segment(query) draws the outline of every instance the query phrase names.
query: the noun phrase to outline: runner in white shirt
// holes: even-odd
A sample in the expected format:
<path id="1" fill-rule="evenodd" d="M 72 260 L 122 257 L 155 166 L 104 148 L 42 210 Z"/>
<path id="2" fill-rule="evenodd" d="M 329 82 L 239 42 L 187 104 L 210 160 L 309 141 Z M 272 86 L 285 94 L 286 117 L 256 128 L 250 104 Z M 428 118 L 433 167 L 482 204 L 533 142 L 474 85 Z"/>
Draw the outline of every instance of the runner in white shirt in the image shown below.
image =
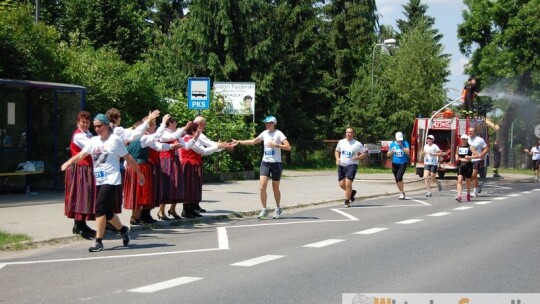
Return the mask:
<path id="1" fill-rule="evenodd" d="M 467 133 L 469 137 L 468 144 L 478 153 L 478 157 L 472 159 L 473 167 L 472 179 L 474 190 L 473 188 L 473 193 L 474 197 L 478 197 L 479 193 L 482 193 L 482 188 L 483 182 L 478 180 L 478 174 L 479 170 L 483 167 L 483 163 L 485 155 L 489 152 L 489 148 L 484 139 L 476 135 L 476 128 L 472 127 L 468 129 Z"/>
<path id="2" fill-rule="evenodd" d="M 119 231 L 122 236 L 124 247 L 130 243 L 129 227 L 122 224 L 119 218 L 114 212 L 114 208 L 121 199 L 121 185 L 120 158 L 124 158 L 128 165 L 132 166 L 139 178 L 139 183 L 144 184 L 145 180 L 144 176 L 138 167 L 135 161 L 128 152 L 123 141 L 117 136 L 113 134 L 109 126 L 110 122 L 104 114 L 98 114 L 94 119 L 93 124 L 98 136 L 92 137 L 88 143 L 84 146 L 83 150 L 64 163 L 61 168 L 63 171 L 73 163 L 80 161 L 89 155 L 93 156 L 94 175 L 96 180 L 97 189 L 96 206 L 96 238 L 94 243 L 89 249 L 90 252 L 98 252 L 104 249 L 102 241 L 104 236 L 106 223 L 109 222 L 113 227 Z"/>
<path id="3" fill-rule="evenodd" d="M 535 182 L 538 182 L 538 179 L 540 167 L 540 139 L 539 139 L 535 146 L 533 146 L 529 151 L 528 149 L 524 149 L 524 153 L 525 152 L 532 156 L 533 166 L 534 171 L 535 175 Z"/>
<path id="4" fill-rule="evenodd" d="M 444 152 L 434 143 L 435 137 L 432 135 L 427 135 L 427 143 L 424 147 L 424 176 L 427 192 L 425 197 L 432 197 L 431 188 L 431 182 L 437 183 L 438 191 L 442 191 L 442 186 L 440 182 L 436 177 L 437 172 L 438 168 L 438 156 L 444 156 Z"/>
<path id="5" fill-rule="evenodd" d="M 367 156 L 367 152 L 364 146 L 354 138 L 355 134 L 354 128 L 350 127 L 346 129 L 345 137 L 338 142 L 335 152 L 336 165 L 338 166 L 338 180 L 340 188 L 345 191 L 345 201 L 344 205 L 347 209 L 353 201 L 354 202 L 357 191 L 351 188 L 358 168 L 358 161 L 365 158 Z"/>
<path id="6" fill-rule="evenodd" d="M 280 131 L 276 129 L 277 119 L 273 116 L 268 116 L 263 121 L 265 124 L 266 130 L 261 133 L 255 138 L 251 140 L 233 140 L 232 144 L 253 145 L 263 142 L 264 146 L 262 161 L 260 167 L 260 196 L 263 209 L 261 211 L 258 217 L 260 219 L 264 219 L 268 217 L 268 212 L 266 208 L 267 204 L 267 195 L 266 191 L 269 178 L 272 177 L 272 187 L 276 204 L 276 208 L 273 217 L 276 219 L 281 217 L 282 209 L 280 206 L 281 194 L 279 188 L 280 180 L 283 168 L 281 160 L 281 150 L 290 151 L 291 147 L 285 135 Z"/>

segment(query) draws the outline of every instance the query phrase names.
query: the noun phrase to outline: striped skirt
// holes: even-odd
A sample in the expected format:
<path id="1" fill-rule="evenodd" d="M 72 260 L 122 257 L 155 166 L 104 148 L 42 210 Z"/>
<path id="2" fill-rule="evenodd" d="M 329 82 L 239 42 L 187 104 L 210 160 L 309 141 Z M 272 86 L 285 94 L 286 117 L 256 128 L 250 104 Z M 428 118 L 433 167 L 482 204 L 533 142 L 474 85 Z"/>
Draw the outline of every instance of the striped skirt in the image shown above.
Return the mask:
<path id="1" fill-rule="evenodd" d="M 76 164 L 67 167 L 65 175 L 65 210 L 64 212 L 67 217 L 77 220 L 95 220 L 96 185 L 92 167 Z"/>
<path id="2" fill-rule="evenodd" d="M 184 190 L 182 171 L 179 159 L 175 158 L 164 158 L 160 160 L 160 172 L 158 180 L 158 185 L 155 186 L 158 188 L 158 202 L 165 204 L 179 203 L 182 201 Z"/>
<path id="3" fill-rule="evenodd" d="M 182 163 L 182 169 L 184 176 L 184 197 L 183 201 L 186 203 L 193 204 L 201 202 L 202 198 L 203 169 L 202 165 L 197 165 L 189 163 Z"/>
<path id="4" fill-rule="evenodd" d="M 125 172 L 123 188 L 124 208 L 127 209 L 140 209 L 146 207 L 154 207 L 153 181 L 152 166 L 148 163 L 137 164 L 145 178 L 145 182 L 144 185 L 139 185 L 138 180 L 138 176 L 133 167 L 129 166 L 127 167 Z"/>

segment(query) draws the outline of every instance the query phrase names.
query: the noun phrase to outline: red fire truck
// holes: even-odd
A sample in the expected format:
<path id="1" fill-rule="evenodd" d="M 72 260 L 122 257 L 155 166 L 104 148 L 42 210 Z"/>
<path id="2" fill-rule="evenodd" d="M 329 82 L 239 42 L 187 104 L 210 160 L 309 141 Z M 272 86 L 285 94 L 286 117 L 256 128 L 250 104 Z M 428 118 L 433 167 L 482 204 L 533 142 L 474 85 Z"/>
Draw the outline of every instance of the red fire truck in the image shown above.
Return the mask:
<path id="1" fill-rule="evenodd" d="M 423 177 L 424 160 L 423 151 L 426 141 L 428 135 L 433 135 L 435 139 L 434 143 L 446 154 L 439 158 L 438 175 L 440 178 L 444 177 L 446 172 L 457 172 L 457 166 L 455 157 L 456 149 L 459 145 L 460 141 L 460 135 L 465 134 L 468 128 L 475 127 L 478 135 L 484 139 L 489 147 L 488 125 L 481 119 L 472 119 L 456 117 L 450 109 L 441 113 L 437 113 L 431 118 L 419 118 L 415 119 L 414 125 L 411 137 L 411 151 L 410 164 L 416 167 L 416 175 Z M 489 155 L 486 155 L 483 168 L 479 172 L 480 178 L 485 178 L 489 161 Z"/>

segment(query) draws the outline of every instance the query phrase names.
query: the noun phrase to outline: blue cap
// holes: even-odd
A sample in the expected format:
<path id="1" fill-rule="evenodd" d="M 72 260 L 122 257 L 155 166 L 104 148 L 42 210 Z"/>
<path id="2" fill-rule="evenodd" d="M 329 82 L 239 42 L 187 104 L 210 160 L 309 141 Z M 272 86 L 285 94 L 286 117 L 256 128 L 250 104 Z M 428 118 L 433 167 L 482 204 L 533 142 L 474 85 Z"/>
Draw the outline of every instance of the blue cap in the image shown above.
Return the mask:
<path id="1" fill-rule="evenodd" d="M 98 113 L 94 119 L 94 121 L 99 121 L 104 124 L 108 126 L 109 126 L 110 122 L 110 121 L 106 115 L 100 113 L 99 115 Z"/>
<path id="2" fill-rule="evenodd" d="M 268 123 L 273 122 L 271 123 L 277 124 L 277 119 L 273 116 L 267 116 L 263 121 L 264 123 Z"/>

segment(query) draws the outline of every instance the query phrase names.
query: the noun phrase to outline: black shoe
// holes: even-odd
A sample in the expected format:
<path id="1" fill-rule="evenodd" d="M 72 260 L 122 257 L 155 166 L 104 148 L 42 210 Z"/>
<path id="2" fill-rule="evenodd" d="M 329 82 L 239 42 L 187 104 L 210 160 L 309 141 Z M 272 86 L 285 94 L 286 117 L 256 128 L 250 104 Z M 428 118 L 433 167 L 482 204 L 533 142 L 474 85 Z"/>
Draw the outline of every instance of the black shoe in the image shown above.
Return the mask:
<path id="1" fill-rule="evenodd" d="M 196 207 L 195 210 L 196 211 L 200 213 L 206 213 L 207 211 L 207 210 L 200 207 Z"/>
<path id="2" fill-rule="evenodd" d="M 195 218 L 195 216 L 189 212 L 187 212 L 184 210 L 183 212 L 182 210 L 181 216 L 185 218 Z"/>
<path id="3" fill-rule="evenodd" d="M 142 223 L 141 219 L 137 219 L 133 217 L 131 217 L 130 220 L 130 225 L 135 226 L 140 225 Z"/>
<path id="4" fill-rule="evenodd" d="M 87 230 L 85 230 L 81 231 L 80 235 L 85 239 L 90 240 L 94 240 L 96 237 L 96 231 L 91 229 Z"/>
<path id="5" fill-rule="evenodd" d="M 76 224 L 75 224 L 72 229 L 72 233 L 75 234 L 81 234 L 81 231 Z"/>
<path id="6" fill-rule="evenodd" d="M 100 252 L 104 250 L 104 248 L 103 244 L 96 241 L 95 241 L 93 245 L 90 247 L 89 248 L 89 252 Z"/>
<path id="7" fill-rule="evenodd" d="M 356 190 L 352 190 L 351 197 L 350 196 L 350 201 L 351 203 L 355 201 L 355 196 L 357 193 L 357 191 Z"/>
<path id="8" fill-rule="evenodd" d="M 191 214 L 195 217 L 202 217 L 202 215 L 194 209 L 191 211 Z"/>
<path id="9" fill-rule="evenodd" d="M 122 229 L 126 231 L 123 233 L 121 232 L 122 239 L 123 241 L 123 245 L 127 247 L 130 242 L 130 228 L 127 226 L 123 226 L 123 228 Z"/>
<path id="10" fill-rule="evenodd" d="M 174 218 L 175 219 L 181 219 L 182 217 L 177 214 L 175 210 L 175 212 L 171 212 L 171 210 L 168 210 L 168 215 Z"/>

